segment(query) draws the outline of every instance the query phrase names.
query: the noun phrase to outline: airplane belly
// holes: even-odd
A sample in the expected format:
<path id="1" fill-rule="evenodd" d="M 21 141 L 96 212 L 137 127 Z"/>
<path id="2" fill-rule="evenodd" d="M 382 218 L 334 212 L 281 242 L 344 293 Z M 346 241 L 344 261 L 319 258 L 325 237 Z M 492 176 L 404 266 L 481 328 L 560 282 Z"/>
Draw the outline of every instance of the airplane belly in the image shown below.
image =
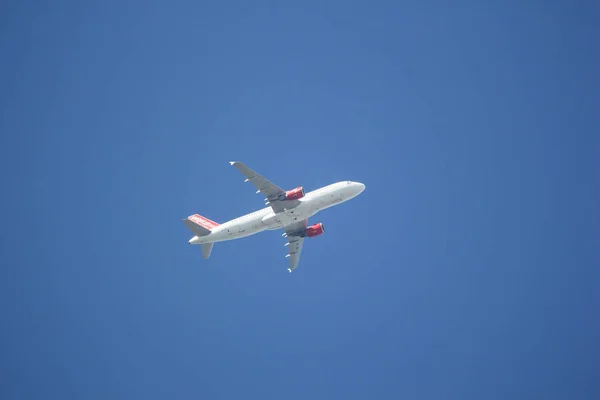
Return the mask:
<path id="1" fill-rule="evenodd" d="M 281 213 L 276 214 L 272 212 L 263 217 L 261 221 L 262 224 L 268 228 L 266 229 L 276 229 L 282 226 L 281 223 L 280 219 L 280 215 Z"/>
<path id="2" fill-rule="evenodd" d="M 282 226 L 286 226 L 292 224 L 292 223 L 300 221 L 304 219 L 300 215 L 296 215 L 296 216 L 285 213 L 280 213 L 283 214 L 278 216 L 278 220 Z"/>
<path id="3" fill-rule="evenodd" d="M 306 219 L 315 214 L 317 210 L 313 208 L 313 204 L 304 203 L 299 206 L 289 210 L 275 214 L 273 213 L 268 214 L 262 218 L 262 223 L 268 227 L 265 229 L 277 229 Z"/>
<path id="4" fill-rule="evenodd" d="M 250 220 L 230 225 L 222 225 L 217 232 L 205 237 L 206 242 L 210 242 L 225 241 L 249 236 L 262 231 L 266 228 L 261 224 L 260 219 L 254 221 Z"/>
<path id="5" fill-rule="evenodd" d="M 245 224 L 231 229 L 233 236 L 238 237 L 242 237 L 250 235 L 259 231 L 255 229 L 254 230 L 251 224 Z"/>

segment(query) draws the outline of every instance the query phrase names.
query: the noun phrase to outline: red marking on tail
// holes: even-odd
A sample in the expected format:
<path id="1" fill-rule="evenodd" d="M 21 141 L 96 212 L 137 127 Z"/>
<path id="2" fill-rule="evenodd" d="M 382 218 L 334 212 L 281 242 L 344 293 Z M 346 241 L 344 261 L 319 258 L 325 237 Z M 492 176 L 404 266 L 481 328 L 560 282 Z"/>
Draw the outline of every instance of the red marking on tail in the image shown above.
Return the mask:
<path id="1" fill-rule="evenodd" d="M 209 230 L 213 229 L 214 228 L 219 225 L 219 224 L 205 217 L 201 216 L 197 214 L 195 214 L 188 217 L 189 220 Z"/>

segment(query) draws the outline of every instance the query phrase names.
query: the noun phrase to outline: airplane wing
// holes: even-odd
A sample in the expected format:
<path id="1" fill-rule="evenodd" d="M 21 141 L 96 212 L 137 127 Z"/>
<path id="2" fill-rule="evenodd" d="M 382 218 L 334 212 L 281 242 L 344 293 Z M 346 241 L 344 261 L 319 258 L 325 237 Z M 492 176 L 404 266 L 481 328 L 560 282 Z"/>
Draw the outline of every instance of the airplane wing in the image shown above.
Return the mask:
<path id="1" fill-rule="evenodd" d="M 251 182 L 257 189 L 257 193 L 262 193 L 273 209 L 275 213 L 283 211 L 287 208 L 292 208 L 297 206 L 300 202 L 296 200 L 289 200 L 283 201 L 277 200 L 278 196 L 285 193 L 285 191 L 242 163 L 241 162 L 231 161 L 230 164 L 236 167 L 246 178 L 246 182 Z"/>
<path id="2" fill-rule="evenodd" d="M 287 235 L 288 242 L 286 245 L 288 248 L 288 254 L 285 256 L 290 258 L 290 262 L 288 270 L 291 273 L 298 265 L 303 245 L 304 239 L 298 235 L 302 230 L 306 228 L 308 220 L 306 219 L 290 225 L 284 228 L 285 232 L 284 234 Z"/>

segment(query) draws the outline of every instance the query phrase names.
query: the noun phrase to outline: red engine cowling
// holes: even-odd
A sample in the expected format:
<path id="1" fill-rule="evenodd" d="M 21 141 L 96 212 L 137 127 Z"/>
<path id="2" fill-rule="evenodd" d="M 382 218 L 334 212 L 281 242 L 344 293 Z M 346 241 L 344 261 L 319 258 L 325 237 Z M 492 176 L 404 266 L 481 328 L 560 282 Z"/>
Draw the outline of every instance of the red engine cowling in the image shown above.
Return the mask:
<path id="1" fill-rule="evenodd" d="M 325 232 L 323 223 L 317 223 L 317 224 L 307 227 L 304 233 L 306 237 L 314 237 L 322 234 Z"/>
<path id="2" fill-rule="evenodd" d="M 288 200 L 297 200 L 304 197 L 305 196 L 305 192 L 303 188 L 304 187 L 298 187 L 296 188 L 285 192 L 285 199 Z"/>

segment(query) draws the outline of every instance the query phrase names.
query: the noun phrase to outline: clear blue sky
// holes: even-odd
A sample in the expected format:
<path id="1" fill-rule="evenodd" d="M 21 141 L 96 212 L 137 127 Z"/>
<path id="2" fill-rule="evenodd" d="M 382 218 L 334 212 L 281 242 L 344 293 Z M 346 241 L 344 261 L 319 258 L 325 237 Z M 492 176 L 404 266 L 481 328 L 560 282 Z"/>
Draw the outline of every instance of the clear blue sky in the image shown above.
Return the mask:
<path id="1" fill-rule="evenodd" d="M 441 1 L 325 2 L 8 1 L 0 11 L 0 151 L 2 222 L 0 232 L 0 398 L 5 399 L 567 399 L 600 399 L 599 369 L 600 107 L 600 7 L 592 2 L 548 1 L 467 1 L 450 4 Z M 328 232 L 306 242 L 299 268 L 289 275 L 283 239 L 277 231 L 216 245 L 209 261 L 203 260 L 180 219 L 195 212 L 221 222 L 262 207 L 261 198 L 227 162 L 240 159 L 282 187 L 314 189 L 343 179 L 366 183 L 362 196 L 310 219 L 325 224 Z"/>

